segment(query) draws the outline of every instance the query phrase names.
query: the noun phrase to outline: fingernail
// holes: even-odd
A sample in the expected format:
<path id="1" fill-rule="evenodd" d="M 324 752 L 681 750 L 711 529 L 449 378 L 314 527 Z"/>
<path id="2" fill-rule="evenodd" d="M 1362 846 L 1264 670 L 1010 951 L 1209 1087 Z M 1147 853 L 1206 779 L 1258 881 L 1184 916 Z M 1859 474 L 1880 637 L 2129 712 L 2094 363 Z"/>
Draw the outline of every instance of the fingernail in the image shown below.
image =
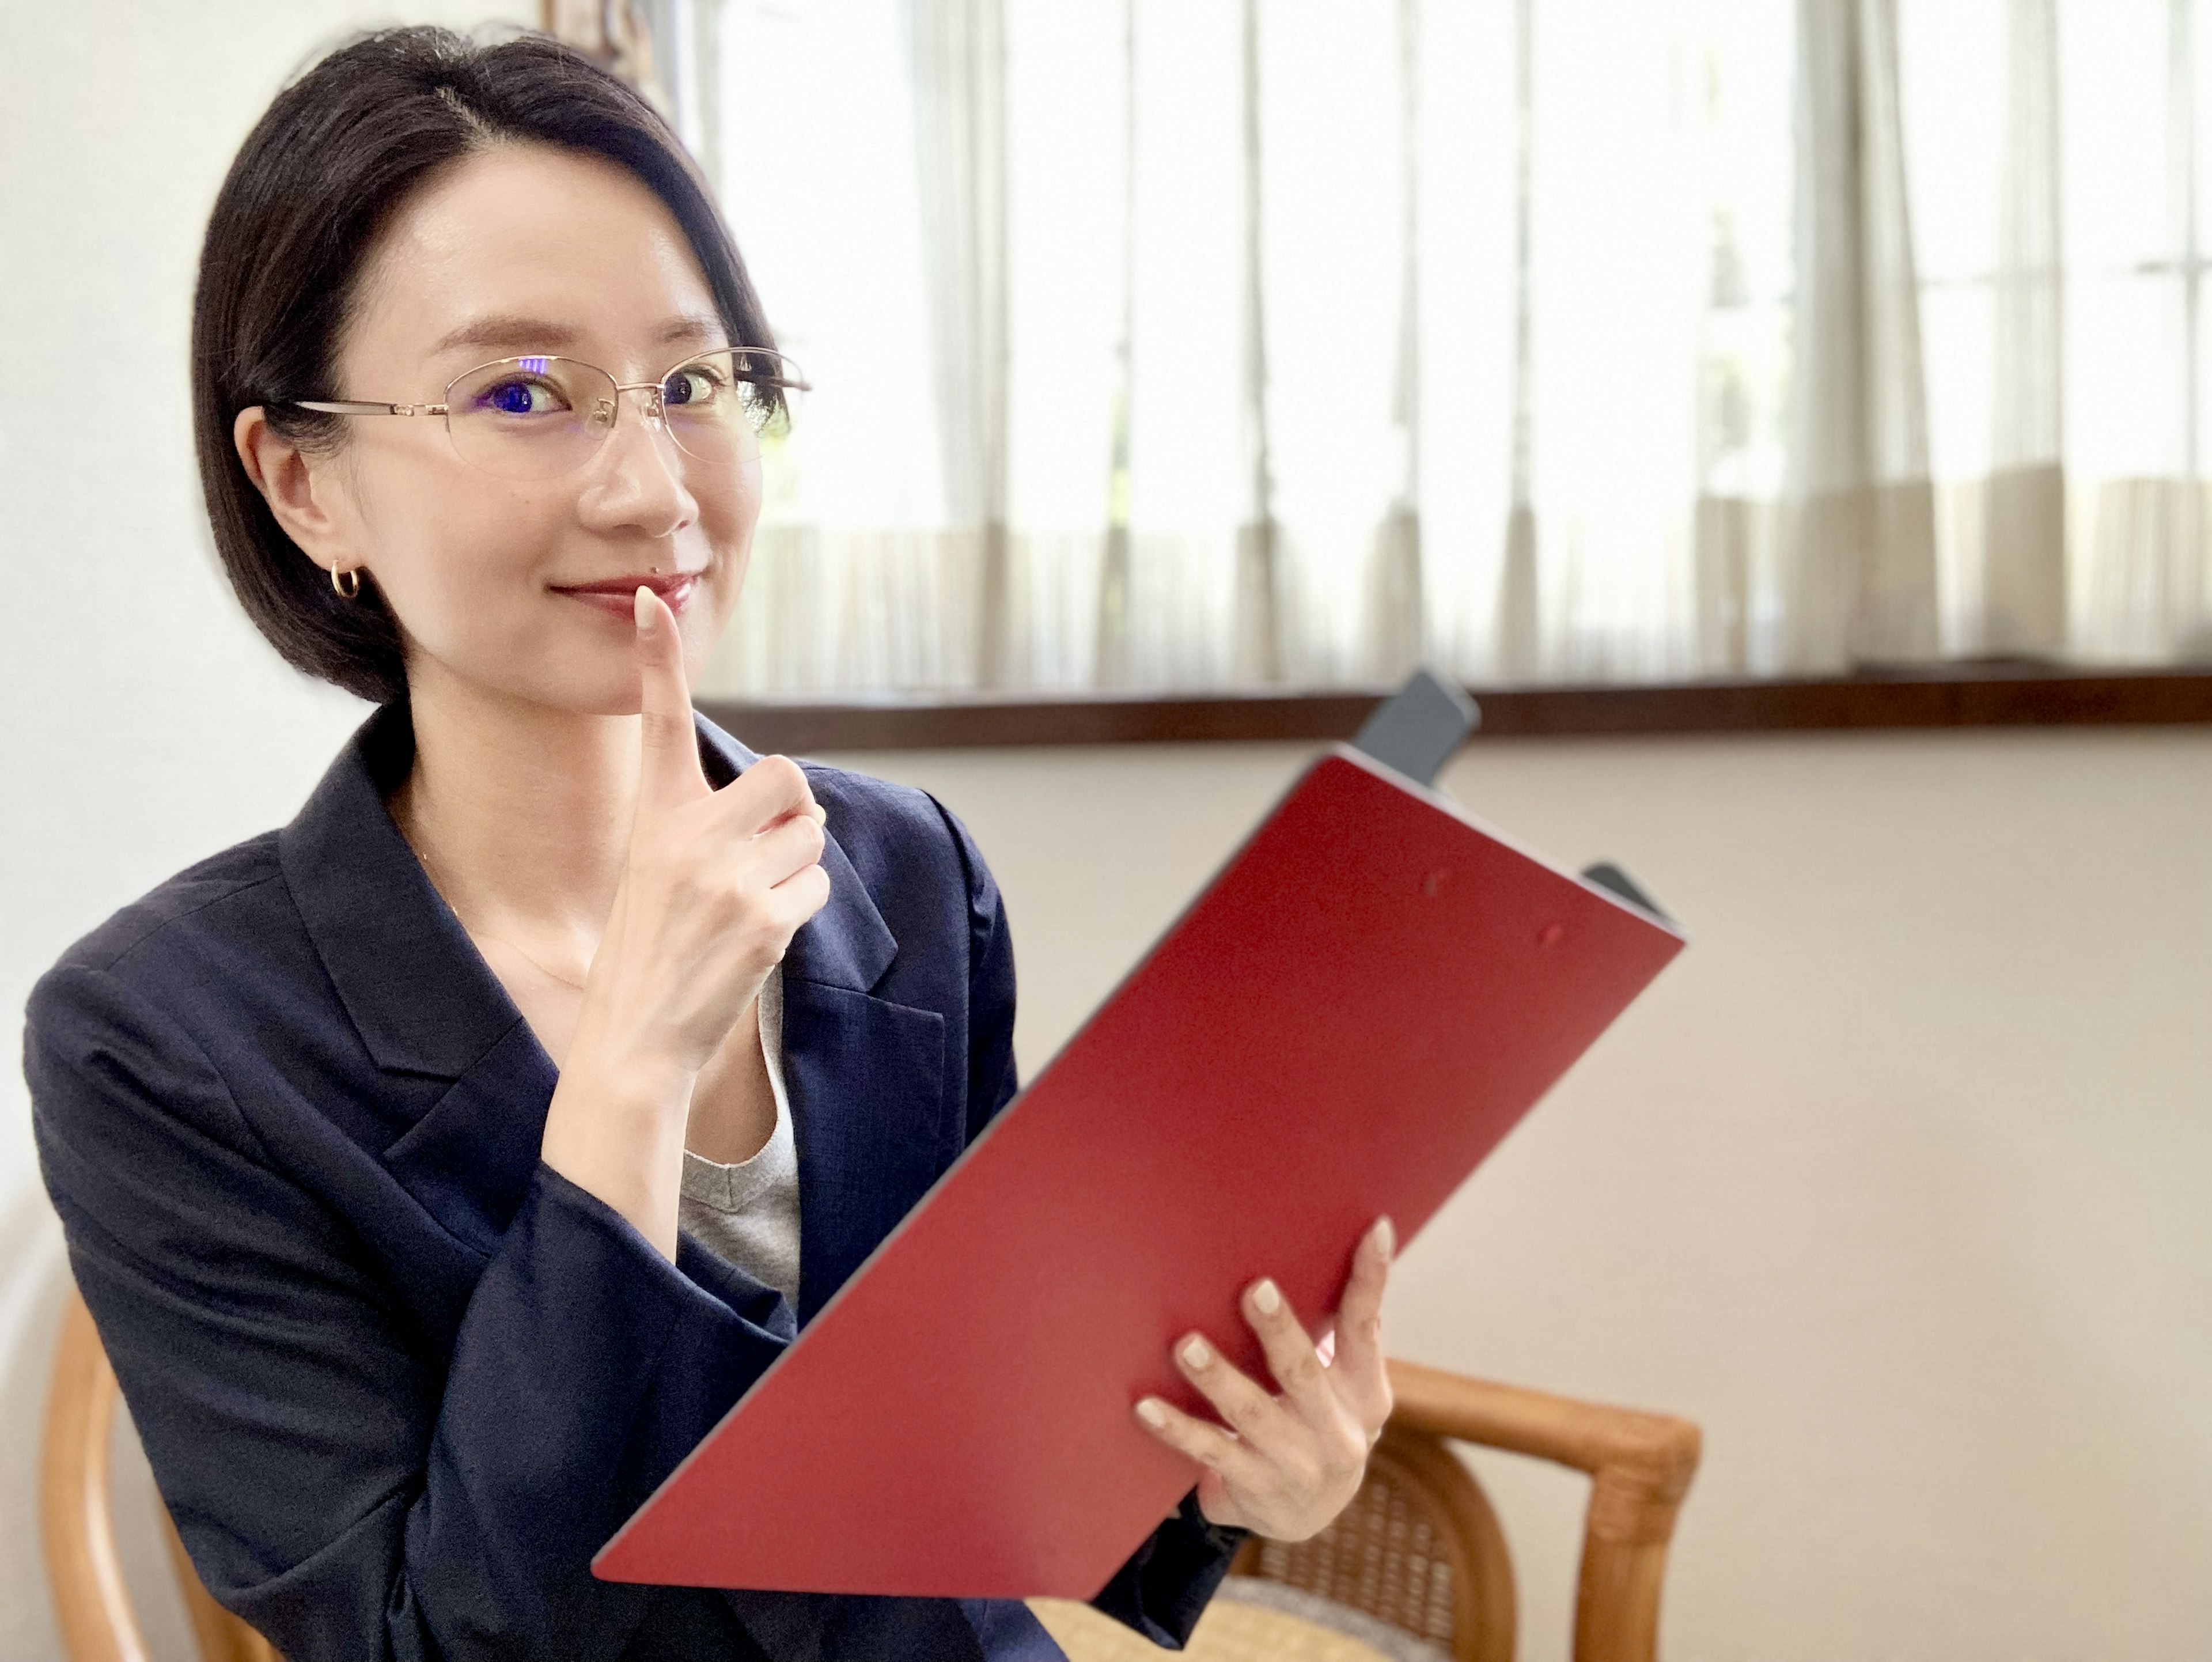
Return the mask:
<path id="1" fill-rule="evenodd" d="M 1186 1366 L 1193 1369 L 1200 1369 L 1207 1366 L 1212 1358 L 1211 1349 L 1203 1339 L 1194 1336 L 1187 1341 L 1181 1349 L 1181 1356 Z"/>
<path id="2" fill-rule="evenodd" d="M 1371 1233 L 1379 1256 L 1388 1260 L 1393 1257 L 1395 1247 L 1395 1230 L 1391 1221 L 1387 1216 L 1378 1221 Z"/>
<path id="3" fill-rule="evenodd" d="M 1167 1422 L 1167 1415 L 1162 1404 L 1154 1398 L 1147 1397 L 1139 1401 L 1135 1406 L 1136 1415 L 1146 1424 L 1155 1428 L 1164 1428 Z"/>
<path id="4" fill-rule="evenodd" d="M 650 631 L 654 621 L 654 611 L 652 602 L 652 592 L 648 586 L 640 585 L 634 598 L 634 614 L 636 628 L 641 632 Z"/>
<path id="5" fill-rule="evenodd" d="M 1251 1294 L 1252 1303 L 1262 1314 L 1272 1316 L 1282 1308 L 1283 1300 L 1279 1289 L 1272 1279 L 1263 1279 L 1254 1286 Z"/>

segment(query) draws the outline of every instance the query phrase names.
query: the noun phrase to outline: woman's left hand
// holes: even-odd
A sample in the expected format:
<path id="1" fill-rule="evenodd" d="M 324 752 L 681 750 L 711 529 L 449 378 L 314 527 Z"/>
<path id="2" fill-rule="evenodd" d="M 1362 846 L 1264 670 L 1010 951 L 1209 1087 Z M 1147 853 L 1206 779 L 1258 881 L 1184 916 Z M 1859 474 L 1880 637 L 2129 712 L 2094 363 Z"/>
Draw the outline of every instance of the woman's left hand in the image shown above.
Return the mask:
<path id="1" fill-rule="evenodd" d="M 1151 1396 L 1136 1403 L 1138 1419 L 1155 1435 L 1203 1467 L 1197 1495 L 1207 1519 L 1286 1542 L 1307 1539 L 1328 1525 L 1352 1500 L 1363 1480 L 1367 1457 L 1391 1410 L 1392 1400 L 1381 1339 L 1381 1310 L 1393 1248 L 1391 1224 L 1384 1218 L 1358 1244 L 1334 1328 L 1334 1355 L 1323 1356 L 1272 1279 L 1248 1288 L 1242 1301 L 1246 1319 L 1260 1340 L 1279 1392 L 1273 1394 L 1231 1364 L 1204 1335 L 1191 1333 L 1173 1348 L 1176 1367 L 1218 1411 L 1224 1424 L 1211 1425 Z"/>

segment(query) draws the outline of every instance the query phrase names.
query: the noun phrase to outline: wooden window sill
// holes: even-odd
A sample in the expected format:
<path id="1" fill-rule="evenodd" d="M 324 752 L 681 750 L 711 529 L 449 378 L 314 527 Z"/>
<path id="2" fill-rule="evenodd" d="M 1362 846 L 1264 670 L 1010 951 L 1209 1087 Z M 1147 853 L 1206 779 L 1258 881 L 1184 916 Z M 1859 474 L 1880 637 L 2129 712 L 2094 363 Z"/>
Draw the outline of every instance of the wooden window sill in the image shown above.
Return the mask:
<path id="1" fill-rule="evenodd" d="M 2212 723 L 2212 670 L 2123 671 L 2006 661 L 1959 664 L 1818 679 L 1749 679 L 1661 685 L 1471 688 L 1484 717 L 1477 740 L 1851 729 Z M 1164 742 L 1312 740 L 1351 738 L 1382 693 L 1381 688 L 1164 695 L 1155 692 L 974 694 L 823 702 L 700 700 L 701 711 L 759 749 L 786 752 Z"/>

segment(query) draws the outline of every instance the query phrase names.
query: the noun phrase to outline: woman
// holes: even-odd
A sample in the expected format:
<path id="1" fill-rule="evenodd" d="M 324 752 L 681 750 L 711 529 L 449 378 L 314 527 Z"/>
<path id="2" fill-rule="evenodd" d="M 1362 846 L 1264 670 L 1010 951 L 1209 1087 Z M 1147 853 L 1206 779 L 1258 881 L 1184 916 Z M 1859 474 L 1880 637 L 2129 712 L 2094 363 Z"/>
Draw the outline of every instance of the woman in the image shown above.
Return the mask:
<path id="1" fill-rule="evenodd" d="M 590 1555 L 712 1426 L 1012 1093 L 1012 967 L 1003 905 L 965 831 L 923 794 L 748 751 L 690 713 L 686 682 L 735 604 L 760 500 L 759 433 L 794 387 L 724 227 L 669 131 L 631 92 L 580 58 L 536 37 L 479 49 L 441 31 L 398 30 L 349 45 L 286 89 L 245 143 L 212 213 L 197 298 L 193 370 L 199 456 L 217 545 L 242 604 L 289 661 L 380 704 L 293 823 L 184 872 L 77 945 L 34 991 L 26 1045 L 43 1167 L 90 1304 L 171 1509 L 205 1581 L 290 1658 L 1049 1657 L 1058 1653 L 1021 1604 L 639 1588 L 594 1581 Z M 1100 1605 L 1165 1645 L 1186 1636 L 1243 1531 L 1310 1535 L 1348 1501 L 1389 1405 L 1378 1341 L 1386 1224 L 1361 1245 L 1328 1363 L 1266 1281 L 1245 1301 L 1281 1388 L 1273 1395 L 1193 1335 L 1175 1353 L 1225 1428 L 1146 1398 L 1136 1417 L 1193 1461 L 1198 1487 L 1101 1594 Z"/>

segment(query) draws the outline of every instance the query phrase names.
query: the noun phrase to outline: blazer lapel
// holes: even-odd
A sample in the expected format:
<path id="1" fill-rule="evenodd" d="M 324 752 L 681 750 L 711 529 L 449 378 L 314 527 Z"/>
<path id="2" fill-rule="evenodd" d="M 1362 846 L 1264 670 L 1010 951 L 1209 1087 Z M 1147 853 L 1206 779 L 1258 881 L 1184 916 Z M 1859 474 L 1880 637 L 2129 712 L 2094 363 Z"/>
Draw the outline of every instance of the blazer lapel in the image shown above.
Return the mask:
<path id="1" fill-rule="evenodd" d="M 391 819 L 383 800 L 410 766 L 414 744 L 408 708 L 403 703 L 381 709 L 359 730 L 279 840 L 280 861 L 303 922 L 347 1014 L 374 1063 L 398 1087 L 380 1093 L 391 1101 L 428 1105 L 416 1118 L 385 1126 L 370 1151 L 447 1232 L 481 1255 L 495 1251 L 535 1171 L 545 1113 L 557 1076 L 550 1059 Z"/>
<path id="2" fill-rule="evenodd" d="M 458 1239 L 488 1258 L 497 1250 L 529 1186 L 538 1161 L 547 1112 L 559 1075 L 528 1024 L 519 1019 L 506 1036 L 452 1084 L 414 1126 L 383 1152 L 383 1162 L 395 1178 Z"/>
<path id="3" fill-rule="evenodd" d="M 280 861 L 298 910 L 349 1016 L 377 1066 L 391 1072 L 457 1079 L 522 1018 L 427 876 L 385 807 L 385 794 L 404 779 L 414 755 L 410 718 L 404 703 L 383 707 L 357 730 L 293 822 L 279 834 Z"/>

